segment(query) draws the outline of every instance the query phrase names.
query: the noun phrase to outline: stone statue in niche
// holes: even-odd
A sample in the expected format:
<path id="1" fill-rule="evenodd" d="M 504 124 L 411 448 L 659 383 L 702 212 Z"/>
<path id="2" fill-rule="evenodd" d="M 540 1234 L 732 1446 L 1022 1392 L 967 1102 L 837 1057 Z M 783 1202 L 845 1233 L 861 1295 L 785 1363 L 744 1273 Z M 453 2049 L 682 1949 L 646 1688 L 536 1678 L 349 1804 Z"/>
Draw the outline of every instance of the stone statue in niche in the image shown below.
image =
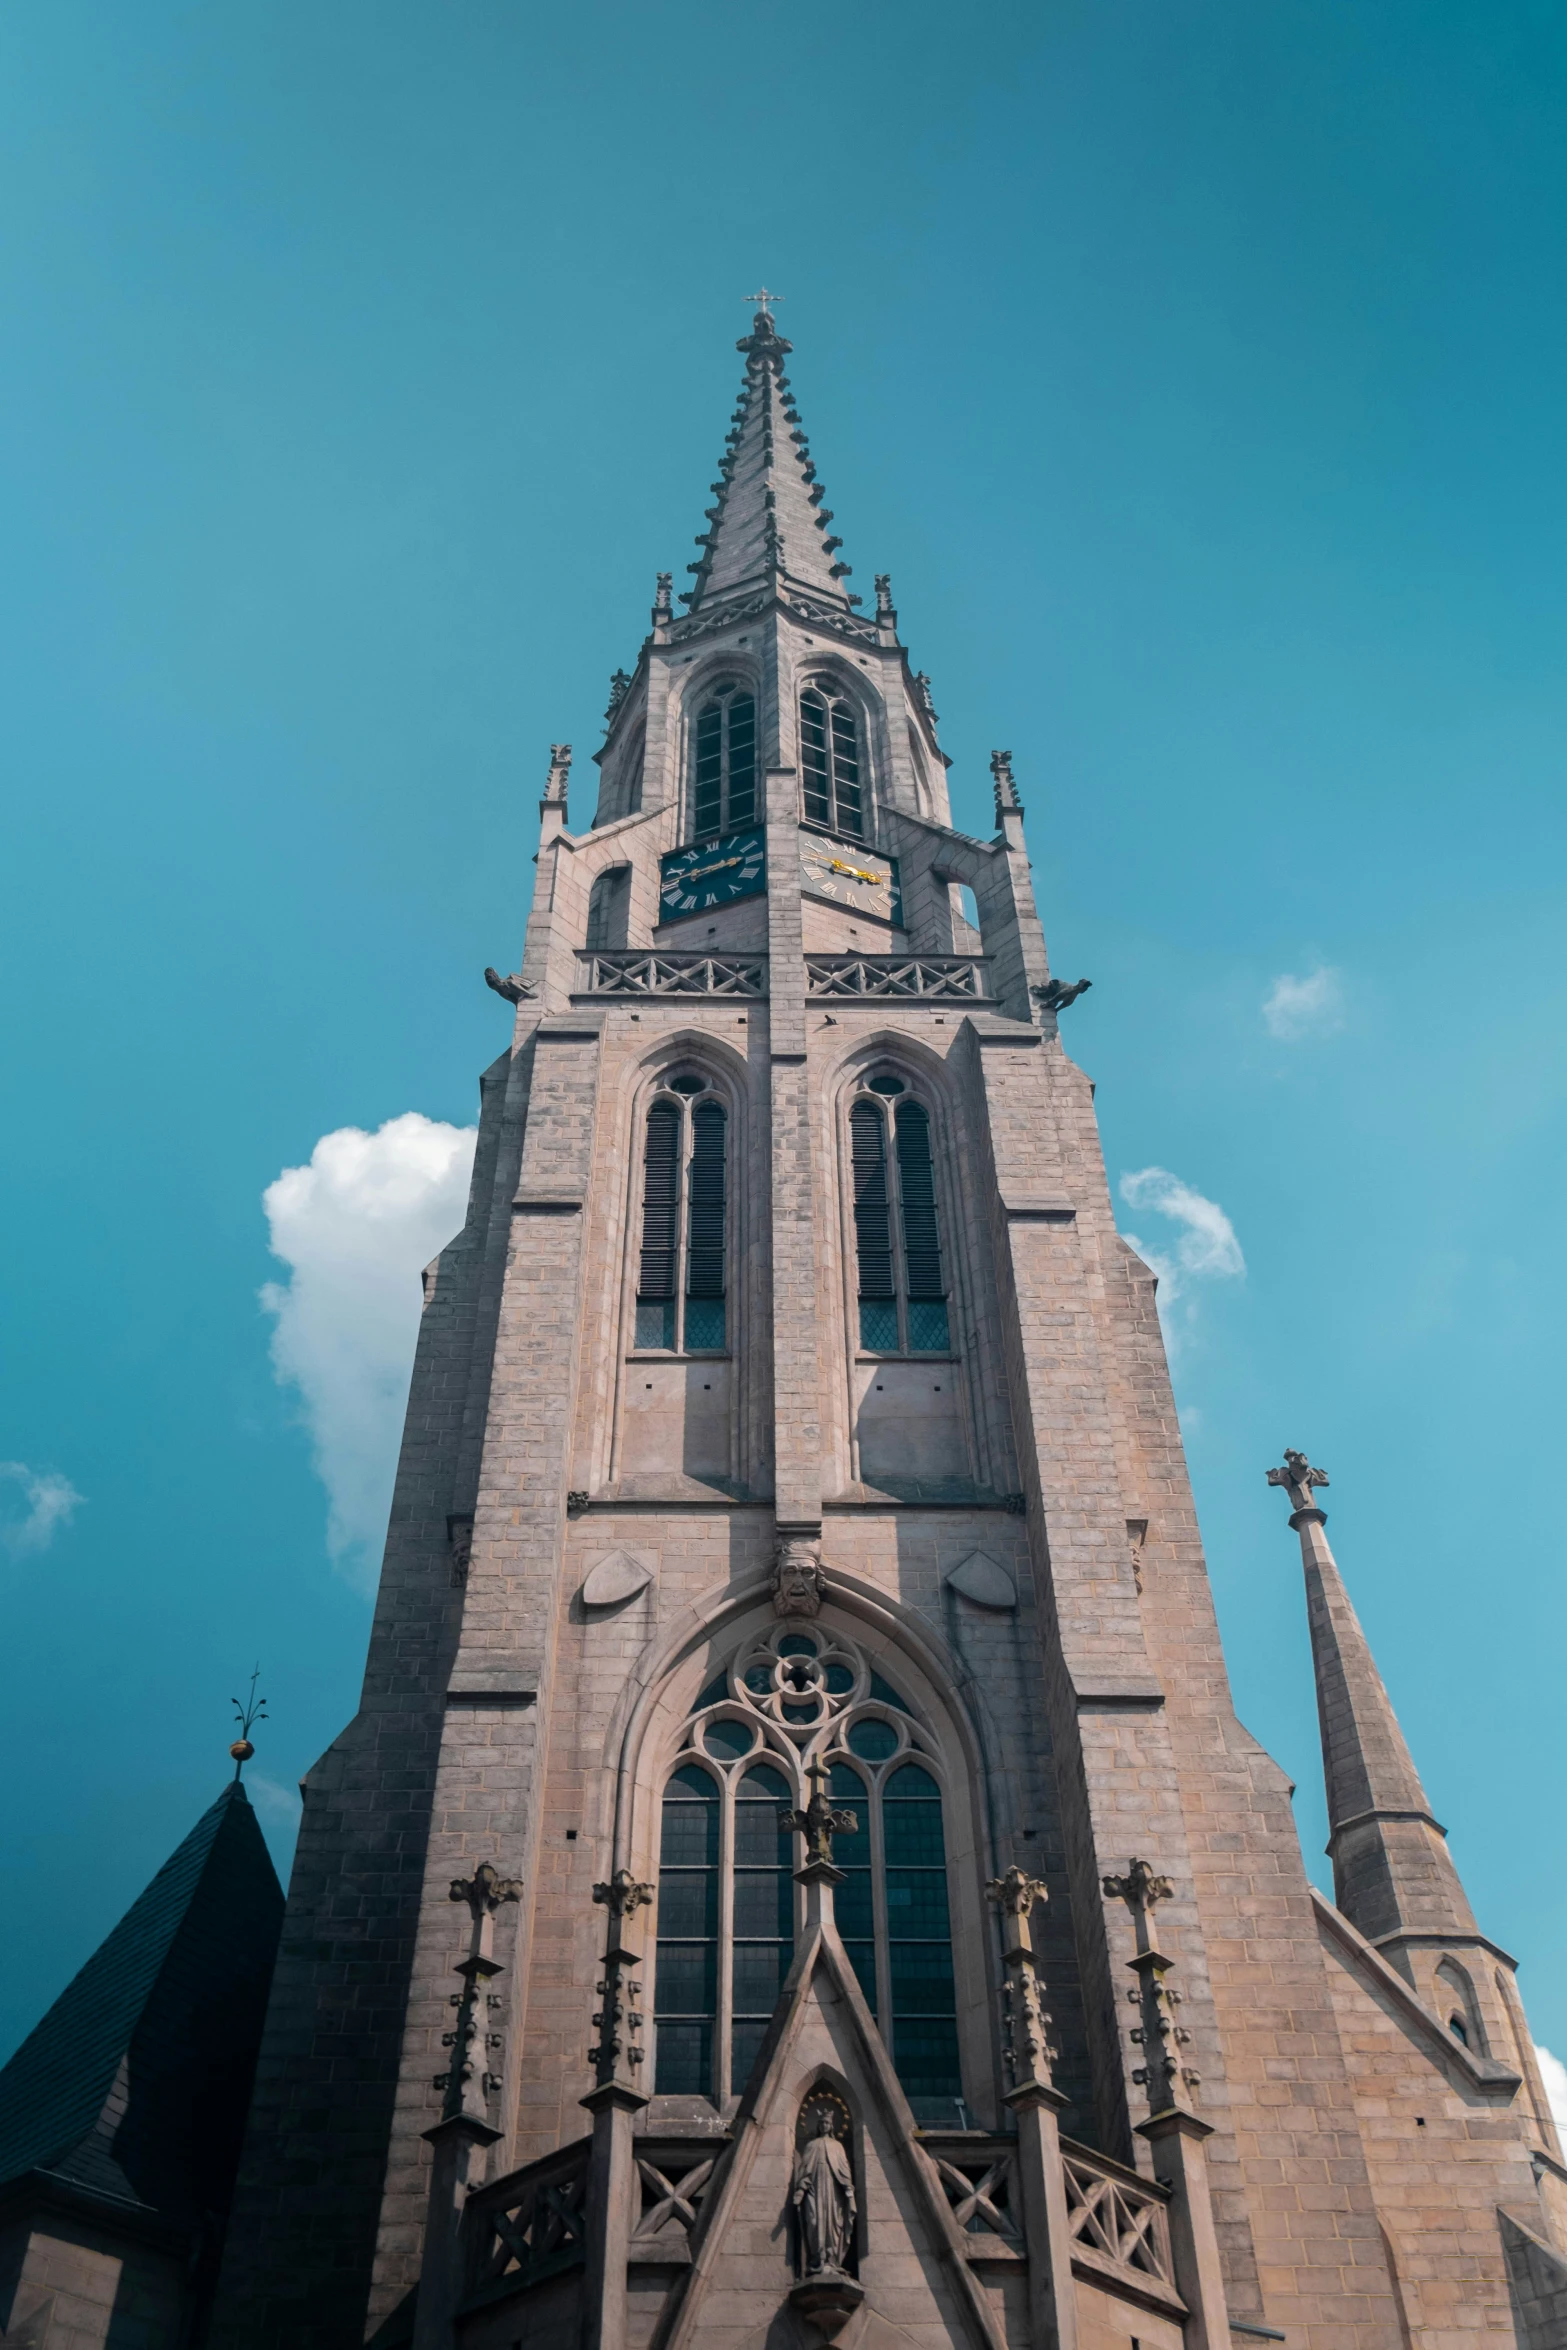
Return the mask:
<path id="1" fill-rule="evenodd" d="M 826 2273 L 843 2274 L 852 2242 L 856 2200 L 848 2151 L 838 2133 L 843 2111 L 838 2100 L 814 2100 L 801 2116 L 804 2130 L 796 2155 L 791 2198 L 799 2223 L 803 2275 L 808 2278 Z"/>
<path id="2" fill-rule="evenodd" d="M 775 1556 L 772 1584 L 775 1612 L 781 1617 L 814 1617 L 819 1614 L 826 1589 L 826 1582 L 817 1542 L 809 1536 L 787 1535 L 779 1539 Z"/>

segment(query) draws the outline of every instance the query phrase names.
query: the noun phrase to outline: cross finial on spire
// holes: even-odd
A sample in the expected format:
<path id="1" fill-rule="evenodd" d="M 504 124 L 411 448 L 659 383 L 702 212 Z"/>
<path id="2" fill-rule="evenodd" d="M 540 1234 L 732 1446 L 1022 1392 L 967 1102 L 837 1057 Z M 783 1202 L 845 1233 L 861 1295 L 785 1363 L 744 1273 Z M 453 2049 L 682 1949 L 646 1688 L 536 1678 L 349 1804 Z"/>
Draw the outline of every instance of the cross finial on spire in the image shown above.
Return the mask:
<path id="1" fill-rule="evenodd" d="M 1303 1452 L 1285 1447 L 1283 1466 L 1270 1467 L 1266 1473 L 1269 1485 L 1285 1488 L 1290 1500 L 1292 1515 L 1307 1510 L 1316 1510 L 1311 1495 L 1314 1488 L 1325 1487 L 1330 1483 L 1327 1474 L 1311 1464 Z"/>
<path id="2" fill-rule="evenodd" d="M 774 304 L 782 301 L 785 297 L 773 293 L 764 286 L 757 292 L 741 298 L 758 306 L 758 319 L 768 314 Z"/>

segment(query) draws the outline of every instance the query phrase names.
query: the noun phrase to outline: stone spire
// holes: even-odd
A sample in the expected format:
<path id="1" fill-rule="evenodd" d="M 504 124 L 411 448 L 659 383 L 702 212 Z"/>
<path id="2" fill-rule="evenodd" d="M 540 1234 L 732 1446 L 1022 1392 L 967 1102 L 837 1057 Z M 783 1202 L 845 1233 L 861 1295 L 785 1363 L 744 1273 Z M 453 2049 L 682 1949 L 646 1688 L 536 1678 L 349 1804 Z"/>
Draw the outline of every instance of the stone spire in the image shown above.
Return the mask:
<path id="1" fill-rule="evenodd" d="M 1372 1942 L 1401 1942 L 1406 1936 L 1473 1936 L 1478 1930 L 1440 1826 L 1434 1816 L 1325 1534 L 1326 1514 L 1313 1497 L 1329 1480 L 1299 1452 L 1286 1450 L 1284 1464 L 1267 1472 L 1268 1482 L 1285 1488 L 1292 1506 L 1289 1524 L 1300 1536 L 1320 1722 L 1336 1901 L 1345 1916 Z"/>
<path id="2" fill-rule="evenodd" d="M 851 568 L 836 558 L 841 541 L 828 532 L 831 520 L 783 367 L 792 346 L 778 335 L 769 305 L 780 297 L 763 294 L 750 333 L 736 344 L 746 358 L 746 372 L 707 517 L 708 529 L 698 538 L 701 559 L 690 567 L 696 582 L 681 598 L 696 616 L 720 611 L 732 598 L 786 581 L 839 611 L 859 601 L 840 585 Z"/>

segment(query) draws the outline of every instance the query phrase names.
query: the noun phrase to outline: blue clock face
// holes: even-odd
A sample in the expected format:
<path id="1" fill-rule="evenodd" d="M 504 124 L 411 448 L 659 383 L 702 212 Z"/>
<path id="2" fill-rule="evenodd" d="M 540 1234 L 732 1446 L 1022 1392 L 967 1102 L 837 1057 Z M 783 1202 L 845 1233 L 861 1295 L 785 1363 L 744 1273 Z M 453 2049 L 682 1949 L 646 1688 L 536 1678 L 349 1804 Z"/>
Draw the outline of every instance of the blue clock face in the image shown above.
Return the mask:
<path id="1" fill-rule="evenodd" d="M 661 919 L 676 920 L 765 890 L 765 830 L 757 828 L 720 840 L 675 851 L 661 859 Z"/>

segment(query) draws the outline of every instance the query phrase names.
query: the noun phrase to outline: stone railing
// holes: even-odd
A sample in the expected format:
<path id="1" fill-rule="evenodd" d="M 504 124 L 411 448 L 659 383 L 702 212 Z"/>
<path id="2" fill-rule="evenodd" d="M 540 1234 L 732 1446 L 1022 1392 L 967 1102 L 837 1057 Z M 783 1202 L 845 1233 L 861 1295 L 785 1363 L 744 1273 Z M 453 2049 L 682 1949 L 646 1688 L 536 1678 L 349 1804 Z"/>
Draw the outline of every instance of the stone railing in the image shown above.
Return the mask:
<path id="1" fill-rule="evenodd" d="M 583 2263 L 586 2249 L 585 2199 L 588 2175 L 589 2141 L 584 2138 L 469 2194 L 463 2217 L 470 2262 L 464 2308 L 470 2309 L 521 2291 Z"/>
<path id="2" fill-rule="evenodd" d="M 991 1002 L 987 958 L 966 956 L 891 956 L 807 954 L 807 991 L 810 996 L 851 999 L 930 998 Z"/>
<path id="3" fill-rule="evenodd" d="M 765 997 L 767 990 L 767 960 L 765 955 L 627 950 L 587 950 L 578 954 L 578 993 L 605 996 L 719 996 Z"/>
<path id="4" fill-rule="evenodd" d="M 980 2138 L 977 2133 L 947 2134 L 927 2129 L 921 2132 L 921 2145 L 933 2164 L 965 2242 L 965 2251 L 971 2260 L 1023 2255 L 1023 2233 L 1015 2168 L 1016 2140 L 1003 2137 Z"/>
<path id="5" fill-rule="evenodd" d="M 640 2202 L 633 2221 L 627 2256 L 634 2261 L 687 2262 L 690 2257 L 689 2239 L 696 2222 L 699 2206 L 712 2181 L 717 2158 L 712 2154 L 698 2156 L 698 2149 L 658 2147 L 658 2162 L 639 2152 L 636 2163 Z"/>
<path id="6" fill-rule="evenodd" d="M 1081 2146 L 1062 2143 L 1062 2157 L 1074 2264 L 1081 2272 L 1180 2315 L 1185 2311 L 1176 2287 L 1168 2221 L 1168 2191 Z"/>

